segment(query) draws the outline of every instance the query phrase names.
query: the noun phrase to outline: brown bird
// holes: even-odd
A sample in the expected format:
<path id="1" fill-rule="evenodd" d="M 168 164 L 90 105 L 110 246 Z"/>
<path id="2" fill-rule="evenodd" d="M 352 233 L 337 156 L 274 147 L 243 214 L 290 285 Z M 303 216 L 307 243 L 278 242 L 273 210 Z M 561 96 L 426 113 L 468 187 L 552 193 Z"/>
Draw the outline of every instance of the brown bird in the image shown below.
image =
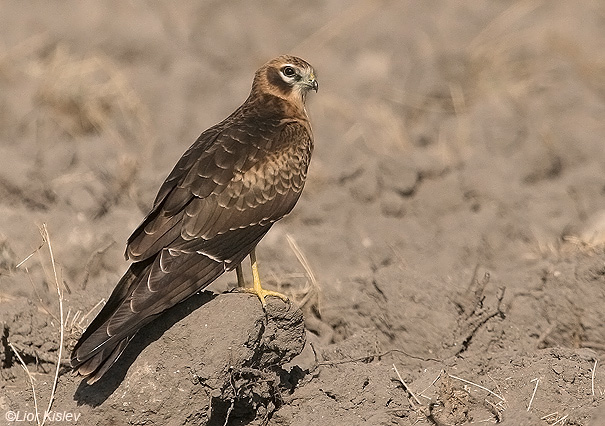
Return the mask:
<path id="1" fill-rule="evenodd" d="M 269 61 L 256 72 L 250 94 L 244 103 L 227 118 L 204 132 L 183 155 L 160 188 L 150 212 L 128 239 L 125 256 L 133 262 L 116 286 L 106 304 L 78 341 L 71 355 L 71 364 L 75 372 L 87 377 L 89 385 L 101 378 L 118 358 L 137 331 L 164 311 L 206 287 L 226 271 L 236 269 L 239 287 L 245 287 L 241 263 L 250 254 L 253 276 L 253 288 L 244 290 L 257 295 L 265 307 L 265 296 L 276 296 L 288 300 L 284 295 L 261 288 L 254 248 L 275 222 L 289 213 L 301 195 L 313 147 L 313 135 L 305 107 L 307 91 L 319 89 L 314 70 L 307 62 L 297 57 L 284 55 Z"/>

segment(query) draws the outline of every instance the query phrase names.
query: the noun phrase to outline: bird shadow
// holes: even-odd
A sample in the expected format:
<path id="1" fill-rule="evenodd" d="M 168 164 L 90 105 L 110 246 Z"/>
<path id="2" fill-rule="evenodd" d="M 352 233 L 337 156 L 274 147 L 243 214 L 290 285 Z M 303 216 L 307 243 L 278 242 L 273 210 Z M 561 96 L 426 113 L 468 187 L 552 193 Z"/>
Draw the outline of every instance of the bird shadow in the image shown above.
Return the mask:
<path id="1" fill-rule="evenodd" d="M 140 354 L 148 345 L 161 337 L 165 331 L 203 305 L 214 299 L 218 295 L 209 291 L 205 291 L 196 294 L 162 313 L 150 323 L 140 329 L 128 345 L 126 349 L 107 373 L 98 381 L 91 385 L 87 384 L 85 380 L 81 381 L 74 395 L 74 399 L 78 405 L 87 405 L 94 407 L 101 405 L 119 387 L 130 367 Z"/>

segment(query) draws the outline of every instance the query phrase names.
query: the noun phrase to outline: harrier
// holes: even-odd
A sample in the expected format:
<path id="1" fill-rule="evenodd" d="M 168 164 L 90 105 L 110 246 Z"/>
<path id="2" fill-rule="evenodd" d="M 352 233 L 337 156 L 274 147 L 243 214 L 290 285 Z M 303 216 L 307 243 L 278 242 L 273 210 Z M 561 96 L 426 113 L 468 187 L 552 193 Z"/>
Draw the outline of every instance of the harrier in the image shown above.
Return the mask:
<path id="1" fill-rule="evenodd" d="M 314 70 L 307 62 L 297 57 L 284 55 L 269 61 L 256 72 L 250 94 L 244 103 L 227 118 L 202 133 L 177 163 L 159 190 L 151 210 L 128 240 L 125 255 L 132 263 L 113 291 L 106 304 L 79 339 L 71 355 L 71 364 L 75 372 L 87 377 L 89 385 L 102 377 L 124 350 L 137 331 L 164 311 L 206 287 L 226 271 L 236 270 L 239 287 L 245 287 L 241 263 L 249 254 L 252 268 L 253 287 L 244 290 L 257 295 L 265 307 L 265 296 L 286 296 L 261 288 L 254 248 L 275 222 L 289 213 L 301 195 L 313 147 L 313 135 L 305 107 L 306 93 L 319 89 Z"/>

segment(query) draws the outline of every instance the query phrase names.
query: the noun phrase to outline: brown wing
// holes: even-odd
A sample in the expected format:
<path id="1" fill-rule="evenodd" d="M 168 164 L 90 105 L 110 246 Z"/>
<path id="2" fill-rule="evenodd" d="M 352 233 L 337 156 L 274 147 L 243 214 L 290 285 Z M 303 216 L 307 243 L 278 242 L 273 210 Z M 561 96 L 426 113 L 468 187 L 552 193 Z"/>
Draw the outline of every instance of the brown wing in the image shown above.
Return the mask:
<path id="1" fill-rule="evenodd" d="M 92 382 L 100 377 L 117 358 L 133 334 L 156 315 L 195 293 L 212 282 L 226 270 L 232 269 L 244 259 L 275 222 L 291 211 L 302 191 L 312 148 L 312 140 L 307 125 L 297 121 L 251 121 L 236 123 L 222 123 L 202 134 L 177 164 L 160 189 L 152 210 L 128 240 L 126 255 L 135 262 L 117 286 L 107 304 L 79 341 L 72 355 L 72 363 L 83 375 L 92 374 Z"/>
<path id="2" fill-rule="evenodd" d="M 297 121 L 283 122 L 275 120 L 259 128 L 258 120 L 231 125 L 217 135 L 211 130 L 204 134 L 184 155 L 159 191 L 153 210 L 133 233 L 128 241 L 126 256 L 135 261 L 141 261 L 155 255 L 162 248 L 180 249 L 184 246 L 198 250 L 217 245 L 212 240 L 219 235 L 238 229 L 247 228 L 257 224 L 267 225 L 278 220 L 291 211 L 302 191 L 312 148 L 312 141 L 307 127 Z M 209 254 L 224 262 L 233 263 L 233 254 L 214 252 Z M 208 137 L 213 141 L 210 145 L 207 141 Z"/>

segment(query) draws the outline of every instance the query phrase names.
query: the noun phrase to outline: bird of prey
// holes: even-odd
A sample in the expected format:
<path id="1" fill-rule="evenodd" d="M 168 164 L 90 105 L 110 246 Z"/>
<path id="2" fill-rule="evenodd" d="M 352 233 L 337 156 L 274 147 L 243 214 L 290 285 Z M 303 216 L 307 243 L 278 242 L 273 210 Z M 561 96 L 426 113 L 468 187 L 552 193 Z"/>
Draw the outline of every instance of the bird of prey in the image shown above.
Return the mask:
<path id="1" fill-rule="evenodd" d="M 265 307 L 265 296 L 277 296 L 287 300 L 284 295 L 263 289 L 259 278 L 254 248 L 275 222 L 289 213 L 301 195 L 313 147 L 313 135 L 305 107 L 306 93 L 319 89 L 314 70 L 305 60 L 284 54 L 266 63 L 255 74 L 250 94 L 243 104 L 224 120 L 203 132 L 177 163 L 159 190 L 151 210 L 128 240 L 125 255 L 132 263 L 113 291 L 106 304 L 79 339 L 71 355 L 71 364 L 75 372 L 87 377 L 89 385 L 101 378 L 121 354 L 137 331 L 164 311 L 206 287 L 226 271 L 236 269 L 239 287 L 245 287 L 241 263 L 250 254 L 254 287 L 246 290 L 257 295 Z"/>

